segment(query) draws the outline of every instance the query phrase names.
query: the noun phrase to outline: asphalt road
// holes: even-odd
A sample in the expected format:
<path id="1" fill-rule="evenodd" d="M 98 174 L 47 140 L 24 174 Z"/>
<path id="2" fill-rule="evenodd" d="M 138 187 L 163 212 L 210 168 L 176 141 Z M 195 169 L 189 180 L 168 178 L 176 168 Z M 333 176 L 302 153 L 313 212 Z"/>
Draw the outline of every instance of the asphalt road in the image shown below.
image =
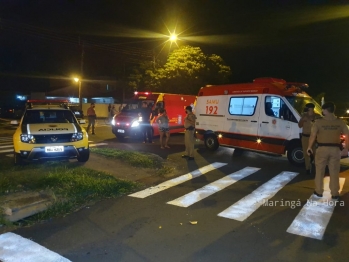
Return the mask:
<path id="1" fill-rule="evenodd" d="M 187 161 L 180 157 L 183 150 L 183 135 L 172 136 L 170 144 L 171 149 L 165 150 L 160 149 L 157 140 L 152 144 L 144 144 L 134 141 L 118 142 L 111 133 L 109 127 L 99 126 L 96 130 L 96 136 L 91 137 L 94 143 L 106 142 L 111 147 L 156 153 L 170 161 L 174 161 L 183 167 L 183 174 L 176 179 L 165 179 L 159 186 L 153 185 L 144 191 L 128 196 L 103 201 L 75 213 L 27 228 L 20 229 L 13 232 L 25 238 L 30 239 L 72 261 L 260 261 L 348 261 L 347 247 L 349 236 L 349 208 L 348 185 L 349 174 L 343 168 L 341 176 L 343 188 L 340 202 L 325 202 L 326 193 L 321 203 L 312 197 L 313 187 L 313 176 L 305 176 L 302 169 L 291 166 L 285 157 L 275 157 L 253 153 L 247 153 L 240 157 L 232 157 L 232 149 L 221 148 L 214 152 L 206 151 L 201 143 L 197 141 L 195 161 Z M 213 167 L 214 163 L 222 163 L 220 167 Z"/>

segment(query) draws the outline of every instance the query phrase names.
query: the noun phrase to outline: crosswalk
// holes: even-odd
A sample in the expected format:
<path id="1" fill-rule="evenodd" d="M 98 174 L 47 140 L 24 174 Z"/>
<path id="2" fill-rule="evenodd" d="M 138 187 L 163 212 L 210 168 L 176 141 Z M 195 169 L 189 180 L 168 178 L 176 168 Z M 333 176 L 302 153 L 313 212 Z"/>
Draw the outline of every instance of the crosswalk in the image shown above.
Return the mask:
<path id="1" fill-rule="evenodd" d="M 322 239 L 335 207 L 341 205 L 343 201 L 336 201 L 331 199 L 329 187 L 329 177 L 324 177 L 324 194 L 323 198 L 319 198 L 313 195 L 309 197 L 299 213 L 288 228 L 284 230 L 289 233 L 320 240 Z M 276 194 L 299 174 L 295 172 L 283 171 L 271 179 L 218 214 L 217 216 L 242 222 L 254 213 L 257 209 L 272 205 L 272 199 Z M 260 170 L 260 168 L 252 167 L 246 167 L 200 188 L 175 199 L 167 202 L 167 204 L 176 206 L 186 208 L 222 190 L 244 178 L 249 176 Z M 130 197 L 145 198 L 150 197 L 155 194 L 203 175 L 227 165 L 226 163 L 216 162 L 203 167 L 181 176 L 167 181 L 160 184 L 129 195 Z M 287 201 L 278 204 L 282 206 L 293 205 L 295 201 Z M 342 191 L 345 182 L 345 178 L 340 178 L 340 191 Z M 301 206 L 300 200 L 296 205 Z"/>
<path id="2" fill-rule="evenodd" d="M 7 157 L 13 157 L 13 154 L 10 153 L 13 153 L 13 146 L 12 137 L 0 137 L 0 154 L 6 154 Z M 94 141 L 89 141 L 90 145 L 88 146 L 93 147 L 95 147 L 105 145 L 109 145 L 106 143 L 94 143 Z"/>

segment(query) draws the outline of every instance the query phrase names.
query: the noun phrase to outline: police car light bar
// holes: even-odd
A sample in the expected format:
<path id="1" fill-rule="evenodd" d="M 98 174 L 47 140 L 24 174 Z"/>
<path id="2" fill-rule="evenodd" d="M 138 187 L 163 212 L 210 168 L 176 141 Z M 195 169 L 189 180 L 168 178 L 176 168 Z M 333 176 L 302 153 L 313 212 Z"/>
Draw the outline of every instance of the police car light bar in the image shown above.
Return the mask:
<path id="1" fill-rule="evenodd" d="M 68 106 L 69 100 L 63 100 L 49 99 L 41 100 L 33 99 L 29 99 L 31 100 L 27 100 L 27 106 L 28 108 L 37 107 L 44 107 L 48 106 L 53 107 L 51 106 L 58 107 L 62 107 L 67 108 Z"/>

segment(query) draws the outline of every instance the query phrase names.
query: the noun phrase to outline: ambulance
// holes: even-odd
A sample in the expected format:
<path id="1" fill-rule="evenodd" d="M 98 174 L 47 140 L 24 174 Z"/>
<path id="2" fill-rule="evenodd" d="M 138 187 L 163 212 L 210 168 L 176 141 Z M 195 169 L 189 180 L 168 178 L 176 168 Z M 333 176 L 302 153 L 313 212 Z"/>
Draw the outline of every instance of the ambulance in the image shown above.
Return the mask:
<path id="1" fill-rule="evenodd" d="M 153 136 L 158 136 L 159 132 L 158 125 L 156 121 L 159 109 L 162 108 L 166 109 L 169 120 L 169 129 L 171 134 L 183 132 L 184 128 L 183 122 L 185 115 L 185 107 L 189 105 L 195 106 L 196 96 L 189 95 L 149 92 L 135 92 L 133 97 L 127 101 L 119 113 L 114 116 L 112 120 L 112 133 L 121 141 L 127 137 L 132 138 L 140 138 L 142 133 L 141 126 L 142 128 L 142 119 L 139 114 L 143 102 L 147 103 L 148 107 L 152 109 L 152 113 L 151 126 L 152 126 Z"/>
<path id="2" fill-rule="evenodd" d="M 210 150 L 216 150 L 219 146 L 235 148 L 234 155 L 241 155 L 244 150 L 248 150 L 276 155 L 281 155 L 286 154 L 290 163 L 296 166 L 300 166 L 304 165 L 304 159 L 300 136 L 302 130 L 297 126 L 306 104 L 312 102 L 315 106 L 314 112 L 321 114 L 321 106 L 304 91 L 309 86 L 304 83 L 289 83 L 282 79 L 272 78 L 257 78 L 251 83 L 232 84 L 202 87 L 199 91 L 196 106 L 196 114 L 197 118 L 196 127 L 196 137 L 204 141 L 205 147 Z"/>

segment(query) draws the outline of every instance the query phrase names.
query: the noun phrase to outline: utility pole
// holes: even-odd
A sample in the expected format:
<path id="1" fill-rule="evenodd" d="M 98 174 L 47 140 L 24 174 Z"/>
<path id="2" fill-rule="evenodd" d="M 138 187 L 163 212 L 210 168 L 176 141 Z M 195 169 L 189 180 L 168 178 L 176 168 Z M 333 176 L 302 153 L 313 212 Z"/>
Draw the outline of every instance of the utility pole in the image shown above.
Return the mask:
<path id="1" fill-rule="evenodd" d="M 81 64 L 80 73 L 79 90 L 79 107 L 81 111 L 82 109 L 82 103 L 81 90 L 83 75 L 84 58 L 84 44 L 83 40 L 81 44 L 80 35 L 79 37 L 79 43 L 81 46 Z"/>

